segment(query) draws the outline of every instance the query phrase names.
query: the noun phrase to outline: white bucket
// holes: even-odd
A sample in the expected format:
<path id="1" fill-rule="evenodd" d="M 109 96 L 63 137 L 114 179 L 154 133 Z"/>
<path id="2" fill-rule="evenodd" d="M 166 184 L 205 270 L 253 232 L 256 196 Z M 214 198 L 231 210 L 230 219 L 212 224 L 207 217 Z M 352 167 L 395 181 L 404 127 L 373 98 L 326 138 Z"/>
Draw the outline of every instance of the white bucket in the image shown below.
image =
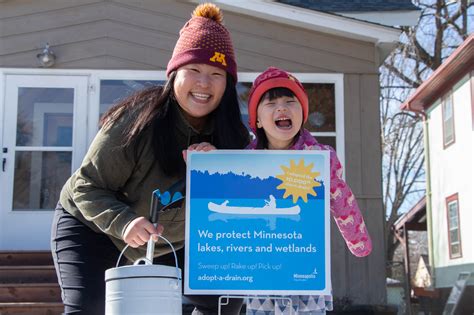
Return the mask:
<path id="1" fill-rule="evenodd" d="M 177 260 L 175 267 L 149 264 L 141 265 L 136 264 L 147 259 L 137 261 L 135 265 L 118 267 L 106 270 L 105 276 L 106 286 L 106 300 L 105 315 L 112 315 L 155 314 L 166 315 L 182 315 L 182 292 L 181 271 L 177 266 Z"/>
<path id="2" fill-rule="evenodd" d="M 171 315 L 182 315 L 182 293 L 181 280 L 177 278 L 176 268 L 174 267 L 159 265 L 134 265 L 108 269 L 105 274 L 106 288 L 106 315 L 156 314 Z"/>

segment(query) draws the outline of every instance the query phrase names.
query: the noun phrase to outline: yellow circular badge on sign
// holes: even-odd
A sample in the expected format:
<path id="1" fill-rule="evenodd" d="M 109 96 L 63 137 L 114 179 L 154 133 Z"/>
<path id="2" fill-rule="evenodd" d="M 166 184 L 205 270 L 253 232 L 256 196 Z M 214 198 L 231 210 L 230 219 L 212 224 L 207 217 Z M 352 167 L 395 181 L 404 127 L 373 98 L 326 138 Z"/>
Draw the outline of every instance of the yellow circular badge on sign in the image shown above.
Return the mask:
<path id="1" fill-rule="evenodd" d="M 297 202 L 300 197 L 306 203 L 308 200 L 307 195 L 309 194 L 313 196 L 317 195 L 313 188 L 322 185 L 314 179 L 321 174 L 318 172 L 312 172 L 314 162 L 306 166 L 302 158 L 297 166 L 294 160 L 290 160 L 290 167 L 282 165 L 280 166 L 284 173 L 284 174 L 275 176 L 283 182 L 276 189 L 286 189 L 283 198 L 287 198 L 291 195 L 293 199 L 293 203 Z"/>

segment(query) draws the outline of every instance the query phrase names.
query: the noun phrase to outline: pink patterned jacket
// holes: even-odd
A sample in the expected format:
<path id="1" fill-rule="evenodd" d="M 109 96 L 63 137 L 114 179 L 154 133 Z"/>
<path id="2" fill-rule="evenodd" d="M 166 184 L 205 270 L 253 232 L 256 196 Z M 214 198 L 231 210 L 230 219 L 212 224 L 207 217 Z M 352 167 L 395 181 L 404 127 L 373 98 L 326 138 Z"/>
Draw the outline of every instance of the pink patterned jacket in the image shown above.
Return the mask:
<path id="1" fill-rule="evenodd" d="M 350 188 L 342 178 L 343 169 L 334 149 L 331 146 L 318 143 L 314 137 L 304 128 L 298 139 L 289 150 L 326 150 L 330 152 L 330 172 L 331 176 L 330 193 L 330 205 L 331 213 L 351 253 L 357 257 L 361 257 L 369 255 L 372 249 L 372 242 L 366 227 L 355 197 Z M 246 149 L 255 149 L 258 141 L 253 140 Z"/>

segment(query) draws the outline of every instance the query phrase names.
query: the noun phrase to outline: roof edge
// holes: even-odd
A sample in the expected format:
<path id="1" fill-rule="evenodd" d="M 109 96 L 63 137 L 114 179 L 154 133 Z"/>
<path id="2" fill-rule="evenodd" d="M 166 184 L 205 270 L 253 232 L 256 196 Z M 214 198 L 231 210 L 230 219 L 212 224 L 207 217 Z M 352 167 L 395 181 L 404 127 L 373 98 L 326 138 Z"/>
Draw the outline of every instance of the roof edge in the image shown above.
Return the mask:
<path id="1" fill-rule="evenodd" d="M 368 3 L 357 4 L 351 3 L 355 1 L 347 1 L 350 3 L 344 3 L 341 1 L 331 4 L 318 3 L 318 1 L 310 1 L 288 0 L 273 0 L 275 1 L 313 10 L 322 11 L 327 11 L 334 12 L 338 11 L 351 12 L 363 12 L 386 11 L 406 10 L 407 11 L 421 11 L 421 8 L 413 4 L 412 0 L 407 1 L 406 0 L 404 4 L 399 1 L 395 3 L 393 2 L 385 3 L 384 6 L 380 6 L 380 3 L 372 3 L 372 5 L 369 1 L 365 1 Z"/>
<path id="2" fill-rule="evenodd" d="M 324 12 L 311 10 L 268 0 L 263 1 L 255 0 L 238 1 L 232 0 L 215 0 L 214 3 L 223 9 L 237 13 L 251 15 L 260 18 L 280 23 L 312 30 L 317 31 L 324 32 L 340 36 L 378 44 L 383 43 L 393 43 L 398 41 L 402 30 L 392 27 L 383 25 L 379 25 L 369 22 L 357 20 L 353 18 L 343 16 Z M 195 0 L 191 0 L 191 2 L 198 2 Z"/>
<path id="3" fill-rule="evenodd" d="M 392 26 L 396 25 L 399 26 L 401 25 L 406 26 L 415 26 L 418 22 L 420 15 L 420 11 L 414 11 L 398 10 L 396 11 L 373 11 L 369 12 L 365 11 L 349 12 L 343 12 L 335 11 L 335 13 L 345 16 L 353 18 L 383 25 Z"/>
<path id="4" fill-rule="evenodd" d="M 401 110 L 406 110 L 416 112 L 422 112 L 431 107 L 436 100 L 444 94 L 445 94 L 449 86 L 456 82 L 468 73 L 474 70 L 474 32 L 465 41 L 432 73 L 430 77 L 421 84 L 415 91 L 400 107 Z"/>
<path id="5" fill-rule="evenodd" d="M 420 199 L 413 207 L 401 216 L 393 223 L 392 227 L 396 230 L 398 230 L 402 228 L 405 223 L 409 221 L 420 211 L 421 211 L 426 208 L 426 196 L 424 196 L 420 198 Z"/>

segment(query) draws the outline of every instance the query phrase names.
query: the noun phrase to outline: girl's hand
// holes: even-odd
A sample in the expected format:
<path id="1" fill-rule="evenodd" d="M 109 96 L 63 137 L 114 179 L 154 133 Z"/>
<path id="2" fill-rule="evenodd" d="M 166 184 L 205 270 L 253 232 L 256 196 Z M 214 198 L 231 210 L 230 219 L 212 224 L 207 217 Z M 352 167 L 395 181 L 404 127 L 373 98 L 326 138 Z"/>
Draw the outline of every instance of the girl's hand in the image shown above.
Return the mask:
<path id="1" fill-rule="evenodd" d="M 151 236 L 155 240 L 157 240 L 157 235 L 161 235 L 164 229 L 164 227 L 160 224 L 156 227 L 147 219 L 144 217 L 139 217 L 130 222 L 126 229 L 123 238 L 125 242 L 132 248 L 136 248 L 143 245 L 148 242 Z"/>
<path id="2" fill-rule="evenodd" d="M 198 143 L 190 145 L 187 150 L 183 150 L 182 155 L 183 153 L 183 158 L 186 163 L 187 160 L 187 151 L 200 151 L 207 152 L 212 150 L 216 150 L 216 147 L 213 145 L 207 142 L 201 142 L 203 143 Z"/>

